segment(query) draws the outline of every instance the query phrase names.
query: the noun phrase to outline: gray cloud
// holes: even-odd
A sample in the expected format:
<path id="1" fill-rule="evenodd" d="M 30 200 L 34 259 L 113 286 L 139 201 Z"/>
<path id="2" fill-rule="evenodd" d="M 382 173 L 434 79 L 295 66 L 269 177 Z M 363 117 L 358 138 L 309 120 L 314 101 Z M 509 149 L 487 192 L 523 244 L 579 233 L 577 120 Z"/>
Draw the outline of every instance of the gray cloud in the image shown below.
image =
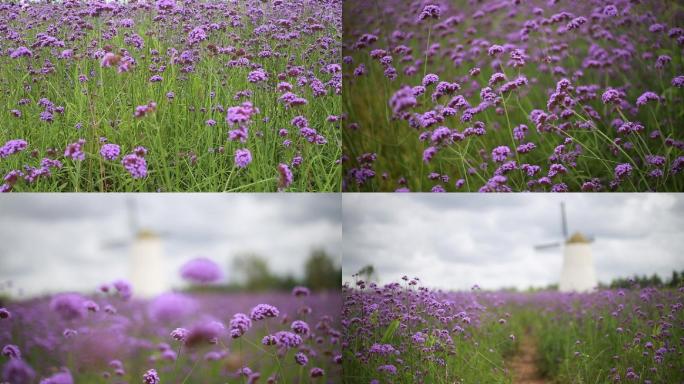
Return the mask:
<path id="1" fill-rule="evenodd" d="M 229 279 L 236 277 L 229 267 L 233 258 L 242 253 L 256 253 L 266 258 L 273 272 L 301 276 L 304 262 L 314 248 L 322 248 L 341 262 L 341 212 L 339 196 L 322 194 L 76 194 L 18 194 L 2 196 L 0 200 L 0 281 L 13 281 L 13 286 L 31 295 L 60 290 L 91 291 L 101 283 L 127 277 L 130 271 L 129 253 L 133 232 L 130 226 L 127 201 L 134 199 L 136 221 L 140 228 L 148 229 L 162 236 L 165 258 L 164 273 L 170 277 L 169 286 L 178 286 L 182 284 L 177 275 L 178 268 L 189 259 L 205 255 L 225 267 Z"/>
<path id="2" fill-rule="evenodd" d="M 599 280 L 606 282 L 616 277 L 647 273 L 668 276 L 673 269 L 684 270 L 684 259 L 680 256 L 684 250 L 684 197 L 676 194 L 573 194 L 562 195 L 522 194 L 509 195 L 449 194 L 365 194 L 344 194 L 343 199 L 343 271 L 345 280 L 351 280 L 351 275 L 367 264 L 374 265 L 382 282 L 393 281 L 405 274 L 421 277 L 428 284 L 444 288 L 465 289 L 476 283 L 488 288 L 540 286 L 557 282 L 562 260 L 561 250 L 536 251 L 532 246 L 561 240 L 560 201 L 566 202 L 569 232 L 580 231 L 596 238 L 593 250 Z"/>

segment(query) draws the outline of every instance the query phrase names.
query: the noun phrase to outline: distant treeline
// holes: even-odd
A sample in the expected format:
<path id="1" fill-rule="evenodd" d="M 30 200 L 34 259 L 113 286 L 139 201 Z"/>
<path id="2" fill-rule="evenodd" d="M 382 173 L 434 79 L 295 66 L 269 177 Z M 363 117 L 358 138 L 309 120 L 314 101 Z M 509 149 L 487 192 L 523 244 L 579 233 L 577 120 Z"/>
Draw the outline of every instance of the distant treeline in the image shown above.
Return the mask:
<path id="1" fill-rule="evenodd" d="M 684 283 L 684 270 L 680 272 L 673 271 L 671 276 L 667 279 L 663 280 L 658 275 L 654 274 L 650 277 L 645 275 L 641 276 L 636 275 L 630 278 L 619 278 L 615 279 L 608 285 L 599 284 L 601 288 L 609 288 L 613 289 L 624 288 L 631 288 L 635 286 L 644 287 L 665 287 L 676 288 L 680 286 Z"/>
<path id="2" fill-rule="evenodd" d="M 290 290 L 296 286 L 305 286 L 313 291 L 328 290 L 335 290 L 339 289 L 342 276 L 341 266 L 337 265 L 333 258 L 322 249 L 312 251 L 305 263 L 303 277 L 297 278 L 291 275 L 281 275 L 275 274 L 271 271 L 267 260 L 258 254 L 243 254 L 234 259 L 230 267 L 231 280 L 227 285 L 194 286 L 187 289 L 189 291 L 209 291 L 224 292 Z"/>
<path id="3" fill-rule="evenodd" d="M 684 285 L 684 270 L 678 273 L 675 269 L 670 277 L 664 280 L 656 274 L 649 276 L 644 275 L 640 276 L 636 275 L 632 277 L 624 278 L 617 278 L 612 280 L 609 284 L 599 283 L 599 289 L 624 289 L 640 287 L 640 288 L 649 287 L 660 287 L 677 288 Z M 377 277 L 377 272 L 373 265 L 366 265 L 354 275 L 365 281 L 374 281 Z M 559 287 L 558 284 L 552 284 L 542 287 L 530 287 L 526 289 L 527 292 L 550 291 L 557 291 Z M 500 289 L 503 291 L 517 292 L 519 290 L 515 287 L 505 287 Z"/>
<path id="4" fill-rule="evenodd" d="M 673 271 L 671 276 L 667 279 L 663 279 L 656 274 L 649 276 L 644 275 L 640 276 L 636 275 L 632 277 L 623 278 L 625 277 L 613 279 L 609 284 L 599 283 L 599 289 L 619 289 L 642 288 L 648 287 L 669 288 L 678 288 L 684 284 L 684 271 L 681 272 Z M 558 290 L 558 284 L 551 284 L 544 287 L 531 287 L 527 289 L 528 292 L 547 291 L 554 291 Z M 505 288 L 504 291 L 517 291 L 517 288 Z"/>

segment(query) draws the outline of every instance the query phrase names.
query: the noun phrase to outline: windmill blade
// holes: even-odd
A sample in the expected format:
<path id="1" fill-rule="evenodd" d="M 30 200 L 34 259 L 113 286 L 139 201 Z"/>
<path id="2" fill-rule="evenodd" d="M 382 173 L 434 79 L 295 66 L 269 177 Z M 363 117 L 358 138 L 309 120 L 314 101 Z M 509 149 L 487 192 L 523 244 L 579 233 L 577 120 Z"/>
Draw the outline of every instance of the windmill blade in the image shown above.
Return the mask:
<path id="1" fill-rule="evenodd" d="M 561 208 L 562 230 L 563 238 L 566 239 L 568 238 L 567 221 L 566 216 L 565 203 L 561 201 Z"/>
<path id="2" fill-rule="evenodd" d="M 132 234 L 137 234 L 139 229 L 139 225 L 137 215 L 137 202 L 135 197 L 129 196 L 126 200 L 127 216 L 128 214 L 129 227 Z"/>
<path id="3" fill-rule="evenodd" d="M 535 250 L 543 250 L 553 248 L 562 246 L 560 242 L 553 242 L 555 243 L 551 243 L 536 245 L 534 247 Z"/>
<path id="4" fill-rule="evenodd" d="M 101 248 L 105 250 L 117 250 L 126 248 L 130 246 L 131 244 L 130 240 L 116 239 L 113 240 L 103 241 L 101 245 Z"/>

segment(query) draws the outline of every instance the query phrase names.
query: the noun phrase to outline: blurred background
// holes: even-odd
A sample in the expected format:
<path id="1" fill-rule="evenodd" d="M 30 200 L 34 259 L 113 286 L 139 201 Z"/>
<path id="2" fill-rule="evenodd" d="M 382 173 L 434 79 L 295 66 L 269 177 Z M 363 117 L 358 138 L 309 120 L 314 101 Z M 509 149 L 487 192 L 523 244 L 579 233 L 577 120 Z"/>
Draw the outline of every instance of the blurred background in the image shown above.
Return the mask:
<path id="1" fill-rule="evenodd" d="M 575 257 L 580 244 L 593 260 L 596 279 L 603 287 L 629 287 L 629 277 L 635 278 L 642 285 L 676 285 L 684 279 L 684 194 L 612 194 L 570 194 L 562 195 L 540 194 L 400 194 L 388 195 L 366 194 L 344 194 L 342 203 L 344 240 L 343 263 L 343 282 L 354 282 L 354 274 L 361 272 L 358 278 L 382 283 L 397 282 L 404 275 L 419 277 L 426 286 L 445 289 L 466 290 L 476 284 L 485 289 L 557 289 L 564 264 L 564 253 L 573 248 L 570 259 Z M 572 264 L 564 269 L 577 272 L 570 279 L 583 279 L 584 270 Z M 564 224 L 561 203 L 566 211 Z"/>
<path id="2" fill-rule="evenodd" d="M 62 291 L 93 292 L 102 284 L 121 279 L 131 281 L 136 297 L 151 297 L 169 290 L 244 291 L 289 290 L 296 285 L 305 285 L 314 290 L 338 289 L 341 276 L 341 215 L 339 195 L 331 194 L 17 194 L 2 196 L 0 203 L 0 292 L 15 299 L 33 297 Z M 219 265 L 224 277 L 214 284 L 192 287 L 180 278 L 179 270 L 183 264 L 198 257 L 208 258 Z"/>

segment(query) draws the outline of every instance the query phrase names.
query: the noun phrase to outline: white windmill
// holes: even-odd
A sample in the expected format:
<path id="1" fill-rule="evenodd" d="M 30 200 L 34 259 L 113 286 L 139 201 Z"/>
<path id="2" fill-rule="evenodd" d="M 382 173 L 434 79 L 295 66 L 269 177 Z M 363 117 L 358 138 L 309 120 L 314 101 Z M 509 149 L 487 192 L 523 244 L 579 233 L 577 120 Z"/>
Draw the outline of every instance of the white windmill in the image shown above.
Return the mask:
<path id="1" fill-rule="evenodd" d="M 163 250 L 162 237 L 149 229 L 139 227 L 137 219 L 137 208 L 135 198 L 128 197 L 126 201 L 130 233 L 130 237 L 106 242 L 103 246 L 108 249 L 129 248 L 129 266 L 130 280 L 133 287 L 134 296 L 145 298 L 153 297 L 165 292 L 167 288 Z"/>
<path id="2" fill-rule="evenodd" d="M 535 246 L 535 249 L 541 250 L 559 247 L 563 247 L 563 262 L 559 285 L 559 290 L 563 292 L 585 292 L 590 291 L 598 285 L 597 281 L 591 246 L 594 237 L 588 237 L 579 232 L 575 232 L 573 235 L 568 237 L 568 233 L 565 206 L 561 201 L 561 211 L 563 242 L 558 242 Z"/>

